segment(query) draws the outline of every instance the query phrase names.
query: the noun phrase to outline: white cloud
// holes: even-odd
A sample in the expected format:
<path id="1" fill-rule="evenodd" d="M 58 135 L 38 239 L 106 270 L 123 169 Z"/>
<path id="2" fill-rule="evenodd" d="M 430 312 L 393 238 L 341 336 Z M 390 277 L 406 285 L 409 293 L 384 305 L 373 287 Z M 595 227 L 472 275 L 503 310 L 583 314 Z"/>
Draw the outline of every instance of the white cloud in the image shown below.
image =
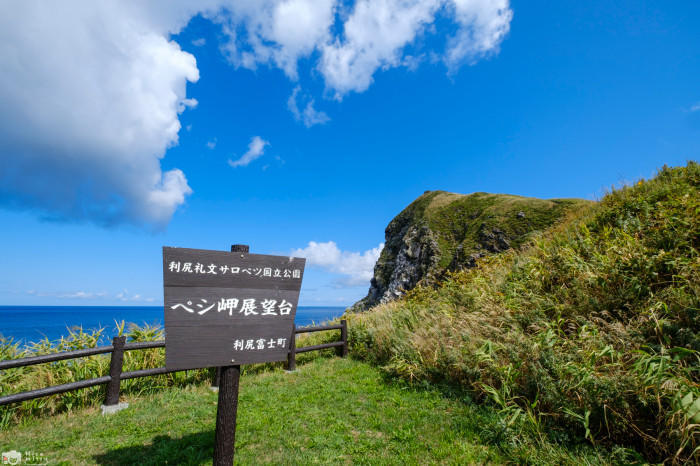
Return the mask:
<path id="1" fill-rule="evenodd" d="M 191 41 L 192 45 L 196 46 L 197 47 L 201 47 L 205 45 L 206 43 L 206 39 L 204 38 L 199 38 Z"/>
<path id="2" fill-rule="evenodd" d="M 124 302 L 131 301 L 141 301 L 152 302 L 154 298 L 143 298 L 141 294 L 136 294 L 130 295 L 129 291 L 125 289 L 124 290 L 116 294 L 115 297 L 117 299 Z"/>
<path id="3" fill-rule="evenodd" d="M 222 48 L 234 66 L 254 69 L 262 63 L 280 67 L 292 81 L 299 78 L 297 66 L 300 59 L 311 57 L 316 52 L 320 57 L 316 65 L 325 80 L 326 86 L 339 101 L 348 92 L 362 92 L 370 86 L 376 71 L 400 66 L 415 69 L 422 54 L 414 55 L 407 50 L 419 36 L 437 33 L 436 22 L 439 16 L 446 18 L 456 26 L 455 31 L 446 41 L 445 50 L 438 53 L 450 72 L 454 72 L 465 62 L 472 63 L 480 57 L 497 52 L 500 44 L 509 30 L 512 14 L 508 0 L 356 0 L 352 6 L 336 0 L 262 0 L 258 1 L 230 1 L 211 18 L 221 24 L 229 40 Z"/>
<path id="4" fill-rule="evenodd" d="M 377 69 L 395 67 L 401 65 L 402 49 L 414 40 L 417 34 L 434 20 L 435 13 L 441 4 L 438 0 L 419 1 L 391 0 L 358 0 L 352 13 L 344 24 L 344 36 L 322 46 L 322 57 L 319 66 L 328 86 L 335 90 L 337 98 L 350 91 L 362 92 L 367 89 L 371 83 L 373 74 Z"/>
<path id="5" fill-rule="evenodd" d="M 41 292 L 37 292 L 36 290 L 30 290 L 25 293 L 33 296 L 44 297 L 48 297 L 68 299 L 82 299 L 99 298 L 103 298 L 107 297 L 107 292 L 95 292 L 81 291 L 83 290 L 72 292 L 49 292 L 45 291 Z"/>
<path id="6" fill-rule="evenodd" d="M 306 247 L 302 249 L 296 249 L 291 252 L 291 255 L 297 257 L 305 257 L 309 266 L 317 266 L 338 274 L 346 275 L 349 278 L 342 283 L 348 286 L 353 286 L 366 284 L 368 285 L 373 275 L 374 266 L 384 246 L 384 242 L 374 248 L 367 250 L 363 253 L 346 251 L 341 251 L 335 242 L 331 241 L 323 243 L 310 241 Z"/>
<path id="7" fill-rule="evenodd" d="M 0 206 L 36 210 L 48 218 L 88 220 L 107 225 L 125 222 L 163 227 L 192 191 L 183 172 L 176 168 L 163 172 L 160 161 L 169 148 L 178 144 L 179 114 L 198 103 L 186 94 L 187 83 L 200 79 L 195 57 L 184 51 L 170 37 L 182 30 L 197 13 L 220 24 L 227 41 L 221 48 L 235 66 L 253 69 L 262 64 L 280 68 L 293 81 L 299 81 L 299 62 L 305 62 L 322 75 L 327 91 L 338 100 L 348 93 L 367 90 L 377 71 L 395 67 L 416 68 L 425 56 L 438 58 L 453 73 L 463 64 L 496 52 L 509 29 L 512 15 L 508 0 L 358 0 L 351 4 L 335 0 L 156 0 L 145 2 L 134 0 L 87 2 L 68 0 L 59 3 L 28 0 L 0 3 L 0 155 Z M 316 109 L 314 100 L 295 89 L 287 104 L 293 115 L 307 127 L 329 121 L 328 115 Z M 421 41 L 420 37 L 439 34 L 438 25 L 451 23 L 451 36 L 443 40 Z M 231 165 L 243 166 L 263 154 L 262 144 Z M 201 37 L 193 45 L 206 45 Z M 424 44 L 443 43 L 436 48 Z"/>
<path id="8" fill-rule="evenodd" d="M 454 8 L 455 19 L 460 26 L 456 34 L 450 38 L 445 58 L 445 62 L 453 73 L 466 60 L 472 62 L 484 55 L 497 52 L 500 44 L 509 31 L 513 13 L 509 6 L 509 0 L 451 0 L 450 8 Z"/>
<path id="9" fill-rule="evenodd" d="M 17 3 L 0 2 L 0 102 L 0 153 L 4 154 L 0 168 L 0 203 L 8 206 L 37 209 L 50 218 L 91 220 L 105 225 L 126 222 L 163 227 L 191 191 L 184 173 L 177 169 L 162 172 L 160 161 L 168 148 L 178 144 L 179 112 L 196 105 L 196 100 L 186 98 L 186 84 L 200 78 L 195 59 L 167 37 L 179 30 L 200 7 L 188 6 L 185 2 L 163 3 L 119 2 L 115 1 L 50 3 L 29 0 Z"/>
<path id="10" fill-rule="evenodd" d="M 301 88 L 300 86 L 296 86 L 289 98 L 287 104 L 288 108 L 292 113 L 297 121 L 301 121 L 307 128 L 317 124 L 324 124 L 331 120 L 324 111 L 317 111 L 314 107 L 314 100 L 307 97 L 300 97 Z M 306 98 L 308 99 L 306 105 L 303 110 L 300 110 L 296 100 Z"/>
<path id="11" fill-rule="evenodd" d="M 213 150 L 216 146 L 217 142 L 217 138 L 213 138 L 213 139 L 207 142 L 206 145 L 210 150 Z"/>
<path id="12" fill-rule="evenodd" d="M 269 145 L 269 142 L 264 140 L 258 136 L 254 136 L 251 140 L 248 147 L 248 151 L 240 158 L 236 160 L 228 160 L 229 165 L 233 167 L 246 166 L 253 161 L 263 155 L 266 146 Z"/>
<path id="13" fill-rule="evenodd" d="M 690 107 L 690 112 L 693 112 L 700 111 L 700 102 L 697 103 Z"/>
<path id="14" fill-rule="evenodd" d="M 225 10 L 213 15 L 213 19 L 222 24 L 223 30 L 229 37 L 229 41 L 223 48 L 229 59 L 234 65 L 251 69 L 255 69 L 258 64 L 272 64 L 280 68 L 292 79 L 298 79 L 297 63 L 300 58 L 310 55 L 319 44 L 327 41 L 330 34 L 329 29 L 334 19 L 335 0 L 257 0 L 253 1 L 230 1 Z"/>
<path id="15" fill-rule="evenodd" d="M 449 39 L 444 60 L 452 72 L 467 58 L 475 59 L 490 52 L 496 52 L 500 43 L 508 31 L 512 15 L 508 0 L 358 0 L 352 13 L 344 24 L 344 36 L 321 46 L 322 56 L 319 66 L 328 87 L 334 90 L 337 100 L 350 91 L 362 92 L 369 87 L 377 70 L 403 66 L 413 70 L 417 65 L 415 57 L 406 52 L 406 48 L 419 36 L 434 31 L 434 23 L 439 12 L 447 14 L 459 26 L 456 34 Z"/>
<path id="16" fill-rule="evenodd" d="M 78 299 L 86 299 L 98 297 L 105 297 L 106 293 L 102 292 L 96 293 L 92 292 L 78 291 L 77 292 L 58 295 L 57 297 L 61 298 Z"/>

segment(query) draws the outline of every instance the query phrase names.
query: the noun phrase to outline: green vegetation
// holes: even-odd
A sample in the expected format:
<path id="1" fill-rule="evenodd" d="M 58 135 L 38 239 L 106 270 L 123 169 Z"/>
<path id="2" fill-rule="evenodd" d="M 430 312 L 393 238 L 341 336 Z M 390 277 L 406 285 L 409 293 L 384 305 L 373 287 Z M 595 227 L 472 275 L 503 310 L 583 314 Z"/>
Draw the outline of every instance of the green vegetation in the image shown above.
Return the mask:
<path id="1" fill-rule="evenodd" d="M 428 191 L 409 205 L 392 220 L 386 228 L 385 245 L 375 267 L 373 280 L 367 297 L 354 305 L 353 310 L 360 311 L 395 297 L 419 284 L 432 285 L 443 280 L 447 272 L 473 267 L 478 258 L 522 246 L 532 237 L 574 212 L 590 205 L 590 201 L 575 199 L 555 199 L 547 200 L 502 194 L 476 193 L 467 195 L 436 191 Z"/>
<path id="2" fill-rule="evenodd" d="M 662 169 L 654 179 L 610 192 L 600 203 L 576 210 L 575 215 L 528 242 L 528 247 L 482 258 L 475 269 L 454 273 L 437 287 L 418 287 L 400 301 L 378 306 L 368 312 L 348 316 L 352 354 L 382 366 L 386 372 L 416 383 L 423 381 L 446 382 L 467 390 L 475 400 L 488 402 L 499 411 L 507 428 L 542 439 L 566 442 L 586 440 L 592 444 L 632 447 L 651 461 L 698 461 L 700 448 L 700 263 L 700 165 L 690 162 L 686 167 Z"/>
<path id="3" fill-rule="evenodd" d="M 81 358 L 0 371 L 0 396 L 109 375 L 110 354 Z M 37 415 L 54 414 L 88 406 L 100 406 L 104 401 L 106 386 L 103 385 L 0 407 L 0 430 L 8 429 Z M 0 338 L 0 360 L 15 359 L 45 354 L 89 348 L 98 346 L 104 329 L 97 329 L 85 331 L 81 328 L 68 329 L 68 336 L 56 341 L 42 340 L 23 347 L 11 340 Z M 181 386 L 211 382 L 214 370 L 204 369 L 177 372 L 163 375 L 126 380 L 121 382 L 120 393 L 123 398 L 159 392 L 166 387 Z M 165 365 L 165 350 L 161 348 L 125 352 L 123 371 L 162 367 Z M 124 322 L 119 324 L 120 334 L 127 335 L 127 342 L 164 340 L 163 327 L 133 325 L 125 332 Z M 297 337 L 297 346 L 306 346 L 338 340 L 338 331 L 302 334 Z M 254 373 L 281 367 L 282 362 L 247 366 L 243 367 L 243 373 Z M 315 357 L 318 352 L 297 354 L 297 361 L 302 363 Z"/>
<path id="4" fill-rule="evenodd" d="M 567 212 L 577 207 L 588 205 L 587 201 L 576 199 L 557 199 L 547 200 L 500 194 L 478 193 L 463 195 L 438 191 L 433 191 L 418 199 L 413 215 L 420 213 L 428 227 L 435 232 L 441 253 L 439 267 L 447 269 L 454 260 L 459 247 L 463 258 L 473 253 L 495 252 L 504 249 L 497 244 L 489 244 L 495 240 L 484 236 L 495 231 L 499 232 L 511 247 L 519 247 L 529 239 L 533 233 L 544 230 L 566 215 Z"/>
<path id="5" fill-rule="evenodd" d="M 321 357 L 300 366 L 294 374 L 279 370 L 245 375 L 241 379 L 236 440 L 236 463 L 243 464 L 476 464 L 512 462 L 538 464 L 605 464 L 615 459 L 589 447 L 564 447 L 548 443 L 537 443 L 527 436 L 509 435 L 495 411 L 463 402 L 458 395 L 385 380 L 380 370 L 368 364 L 348 359 Z M 94 408 L 42 418 L 29 419 L 22 425 L 0 433 L 0 448 L 43 452 L 53 464 L 212 464 L 217 395 L 202 386 L 191 385 L 183 388 L 173 388 L 128 401 L 131 407 L 112 416 L 103 416 Z"/>

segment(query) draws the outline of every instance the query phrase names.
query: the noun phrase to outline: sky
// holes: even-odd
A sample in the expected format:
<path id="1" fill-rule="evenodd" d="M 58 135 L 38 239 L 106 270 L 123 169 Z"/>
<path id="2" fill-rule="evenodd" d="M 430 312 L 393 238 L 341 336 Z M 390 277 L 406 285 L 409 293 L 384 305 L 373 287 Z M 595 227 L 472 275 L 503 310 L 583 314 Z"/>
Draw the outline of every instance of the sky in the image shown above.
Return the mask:
<path id="1" fill-rule="evenodd" d="M 700 2 L 464 0 L 110 1 L 49 3 L 0 1 L 0 240 L 0 305 L 162 305 L 162 246 L 228 250 L 231 244 L 248 244 L 252 253 L 308 257 L 299 305 L 350 305 L 366 294 L 388 221 L 426 190 L 506 193 L 544 198 L 571 197 L 598 199 L 610 188 L 650 177 L 664 164 L 675 166 L 700 157 Z"/>

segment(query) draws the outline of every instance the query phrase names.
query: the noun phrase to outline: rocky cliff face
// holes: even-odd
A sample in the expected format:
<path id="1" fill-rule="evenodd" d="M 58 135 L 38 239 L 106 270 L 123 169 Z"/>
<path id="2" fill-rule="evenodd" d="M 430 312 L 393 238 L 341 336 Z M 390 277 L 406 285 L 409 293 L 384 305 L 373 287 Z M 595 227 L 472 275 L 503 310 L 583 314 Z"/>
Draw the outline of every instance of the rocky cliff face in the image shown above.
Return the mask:
<path id="1" fill-rule="evenodd" d="M 570 210 L 589 202 L 576 199 L 559 199 L 545 200 L 507 195 L 480 193 L 464 195 L 439 191 L 427 191 L 394 218 L 387 227 L 385 233 L 385 246 L 376 264 L 368 295 L 353 306 L 352 311 L 363 311 L 375 305 L 396 299 L 419 284 L 433 284 L 447 272 L 476 266 L 478 260 L 486 255 L 497 253 L 522 245 L 533 233 L 541 231 L 552 225 Z"/>

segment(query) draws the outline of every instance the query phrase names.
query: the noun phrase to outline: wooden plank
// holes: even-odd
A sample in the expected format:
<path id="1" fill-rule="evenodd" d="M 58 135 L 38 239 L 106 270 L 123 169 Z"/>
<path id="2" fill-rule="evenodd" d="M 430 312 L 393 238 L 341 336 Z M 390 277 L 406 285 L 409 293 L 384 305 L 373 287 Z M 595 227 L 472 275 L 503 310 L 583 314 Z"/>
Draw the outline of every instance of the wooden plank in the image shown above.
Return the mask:
<path id="1" fill-rule="evenodd" d="M 310 332 L 333 330 L 338 329 L 342 330 L 343 326 L 339 324 L 339 325 L 316 326 L 302 327 L 297 327 L 294 331 L 298 334 Z"/>
<path id="2" fill-rule="evenodd" d="M 187 326 L 169 326 L 166 331 L 166 368 L 171 369 L 188 369 L 204 367 L 215 367 L 236 364 L 248 364 L 286 360 L 293 322 L 285 321 L 278 321 L 263 326 L 254 324 L 250 325 L 232 325 L 226 326 L 218 325 L 193 327 Z M 243 349 L 235 344 L 242 342 Z"/>
<path id="3" fill-rule="evenodd" d="M 108 383 L 111 379 L 110 376 L 102 376 L 102 377 L 63 384 L 55 386 L 9 395 L 0 397 L 0 406 L 18 402 L 25 401 L 37 398 L 66 392 Z"/>
<path id="4" fill-rule="evenodd" d="M 343 341 L 337 341 L 339 342 L 334 342 L 298 348 L 296 348 L 296 353 L 300 353 L 320 350 L 339 347 L 343 346 Z"/>
<path id="5" fill-rule="evenodd" d="M 232 252 L 163 247 L 163 264 L 164 286 L 236 287 L 241 288 L 253 288 L 299 290 L 302 281 L 305 263 L 305 259 L 282 256 L 251 254 L 243 252 Z"/>
<path id="6" fill-rule="evenodd" d="M 111 352 L 114 348 L 111 346 L 104 346 L 70 351 L 15 359 L 6 360 L 0 361 L 0 370 L 4 370 L 17 367 L 21 367 L 63 360 L 84 357 Z"/>

